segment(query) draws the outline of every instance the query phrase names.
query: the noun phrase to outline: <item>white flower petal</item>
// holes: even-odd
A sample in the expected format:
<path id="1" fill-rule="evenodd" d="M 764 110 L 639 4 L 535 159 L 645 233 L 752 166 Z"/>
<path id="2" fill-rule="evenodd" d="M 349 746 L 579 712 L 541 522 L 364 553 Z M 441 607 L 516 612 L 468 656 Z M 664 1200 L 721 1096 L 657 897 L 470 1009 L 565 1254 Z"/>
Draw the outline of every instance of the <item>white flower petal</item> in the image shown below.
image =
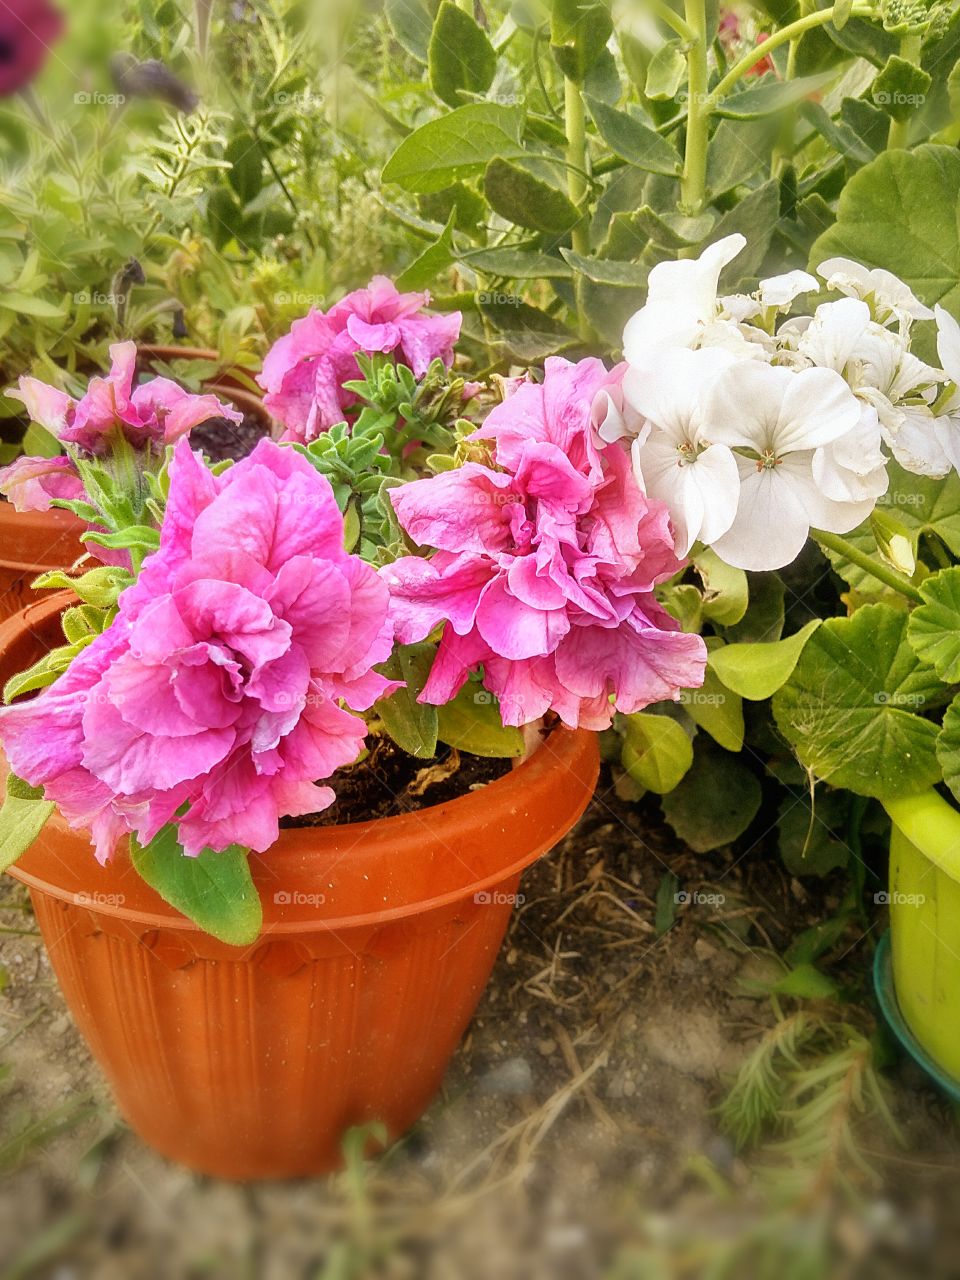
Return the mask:
<path id="1" fill-rule="evenodd" d="M 870 321 L 870 312 L 866 304 L 855 299 L 845 299 L 837 302 L 821 304 L 797 344 L 797 350 L 814 365 L 841 373 L 855 352 Z"/>
<path id="2" fill-rule="evenodd" d="M 891 442 L 891 449 L 897 462 L 907 470 L 915 474 L 940 478 L 951 470 L 951 460 L 942 445 L 935 418 L 930 410 L 923 407 L 901 407 L 902 420 L 898 430 Z"/>
<path id="3" fill-rule="evenodd" d="M 954 317 L 938 304 L 935 308 L 937 327 L 937 350 L 944 371 L 954 384 L 960 387 L 960 325 Z"/>
<path id="4" fill-rule="evenodd" d="M 860 417 L 860 406 L 843 380 L 833 370 L 814 368 L 796 372 L 790 369 L 751 362 L 738 365 L 721 373 L 706 396 L 704 436 L 717 443 L 752 448 L 761 454 L 771 449 L 777 457 L 797 450 L 814 449 L 837 438 L 855 426 Z"/>
<path id="5" fill-rule="evenodd" d="M 728 564 L 741 569 L 760 571 L 779 569 L 793 562 L 806 541 L 810 523 L 801 491 L 794 485 L 792 476 L 781 467 L 760 469 L 748 459 L 737 458 L 741 479 L 740 500 L 735 520 L 729 531 L 713 543 L 713 549 Z"/>
<path id="6" fill-rule="evenodd" d="M 933 312 L 919 301 L 907 285 L 893 274 L 883 269 L 869 269 L 851 260 L 839 257 L 826 260 L 817 268 L 819 275 L 826 281 L 827 287 L 857 298 L 873 297 L 882 314 L 877 318 L 882 320 L 902 315 L 915 319 L 933 319 Z"/>
<path id="7" fill-rule="evenodd" d="M 624 376 L 623 387 L 624 398 L 636 414 L 652 422 L 659 430 L 668 433 L 677 445 L 687 440 L 694 442 L 699 441 L 702 419 L 701 406 L 703 393 L 721 371 L 733 364 L 734 358 L 729 352 L 716 349 L 698 350 L 679 349 L 660 352 L 655 361 L 636 368 L 631 367 Z"/>
<path id="8" fill-rule="evenodd" d="M 815 277 L 802 270 L 796 270 L 760 281 L 758 292 L 761 305 L 765 308 L 772 307 L 779 309 L 788 308 L 797 297 L 805 293 L 818 291 L 820 286 Z"/>

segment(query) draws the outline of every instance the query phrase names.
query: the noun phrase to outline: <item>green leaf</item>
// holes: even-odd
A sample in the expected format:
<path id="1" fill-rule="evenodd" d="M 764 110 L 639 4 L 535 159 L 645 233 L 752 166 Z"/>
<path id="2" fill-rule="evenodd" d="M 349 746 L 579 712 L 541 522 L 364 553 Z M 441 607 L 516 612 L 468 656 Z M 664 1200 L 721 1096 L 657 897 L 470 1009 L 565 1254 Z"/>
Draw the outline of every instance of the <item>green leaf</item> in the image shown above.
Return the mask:
<path id="1" fill-rule="evenodd" d="M 821 877 L 847 865 L 851 855 L 851 850 L 837 831 L 842 831 L 846 822 L 848 799 L 842 792 L 827 792 L 816 795 L 812 811 L 808 795 L 789 793 L 782 798 L 778 814 L 779 852 L 786 868 L 792 875 Z"/>
<path id="2" fill-rule="evenodd" d="M 580 213 L 564 192 L 535 176 L 519 164 L 497 157 L 487 166 L 483 181 L 484 194 L 492 209 L 515 225 L 550 234 L 563 235 L 580 221 Z"/>
<path id="3" fill-rule="evenodd" d="M 746 612 L 740 621 L 726 630 L 725 636 L 729 643 L 769 643 L 781 639 L 785 616 L 784 604 L 785 590 L 780 574 L 771 572 L 750 572 L 748 576 L 749 604 Z"/>
<path id="4" fill-rule="evenodd" d="M 28 456 L 40 456 L 46 458 L 51 458 L 59 455 L 62 451 L 62 446 L 53 434 L 45 428 L 36 423 L 31 423 L 24 434 L 22 442 L 23 453 Z"/>
<path id="5" fill-rule="evenodd" d="M 606 145 L 618 156 L 640 169 L 673 177 L 680 172 L 681 164 L 680 157 L 668 141 L 653 129 L 626 113 L 615 109 L 598 99 L 588 98 L 587 105 L 598 131 Z"/>
<path id="6" fill-rule="evenodd" d="M 732 842 L 746 830 L 755 817 L 761 803 L 761 787 L 755 775 L 734 755 L 712 748 L 701 750 L 699 744 L 693 766 L 677 787 L 662 799 L 663 815 L 677 835 L 695 852 L 704 853 Z"/>
<path id="7" fill-rule="evenodd" d="M 928 701 L 940 697 L 942 686 L 934 670 L 920 665 L 907 640 L 907 615 L 883 603 L 861 607 L 852 617 L 827 619 L 809 640 L 789 681 L 774 696 L 773 711 L 778 727 L 795 748 L 802 764 L 823 780 L 863 795 L 889 798 L 917 792 L 939 780 L 940 772 L 936 756 L 937 727 L 921 716 Z"/>
<path id="8" fill-rule="evenodd" d="M 390 679 L 406 681 L 405 687 L 398 689 L 388 697 L 377 702 L 375 708 L 391 738 L 405 751 L 419 758 L 431 758 L 435 755 L 438 735 L 438 712 L 435 706 L 419 703 L 417 699 L 428 679 L 436 654 L 436 646 L 427 643 L 396 646 L 389 660 L 379 669 Z"/>
<path id="9" fill-rule="evenodd" d="M 34 788 L 11 772 L 7 777 L 6 792 L 0 812 L 0 872 L 5 871 L 31 846 L 55 808 L 54 803 L 43 800 L 43 788 Z"/>
<path id="10" fill-rule="evenodd" d="M 707 661 L 724 684 L 748 700 L 759 701 L 770 697 L 789 679 L 810 637 L 820 624 L 820 619 L 813 619 L 791 637 L 765 644 L 747 643 L 728 644 L 709 653 Z"/>
<path id="11" fill-rule="evenodd" d="M 743 748 L 745 727 L 741 697 L 724 686 L 714 671 L 708 667 L 701 688 L 681 691 L 680 702 L 697 725 L 704 730 L 722 747 L 729 751 L 738 752 Z"/>
<path id="12" fill-rule="evenodd" d="M 623 717 L 624 740 L 621 759 L 624 768 L 639 786 L 660 793 L 671 791 L 686 774 L 693 761 L 693 751 L 690 739 L 680 724 L 668 716 L 640 712 Z"/>
<path id="13" fill-rule="evenodd" d="M 897 55 L 892 55 L 874 81 L 870 93 L 872 102 L 893 119 L 903 121 L 910 119 L 924 103 L 932 83 L 932 77 L 920 67 Z"/>
<path id="14" fill-rule="evenodd" d="M 593 258 L 584 256 L 570 249 L 561 247 L 560 251 L 567 262 L 589 280 L 599 284 L 631 288 L 639 288 L 646 284 L 648 269 L 637 264 L 602 258 Z"/>
<path id="15" fill-rule="evenodd" d="M 815 241 L 810 253 L 811 270 L 829 257 L 846 256 L 870 268 L 885 268 L 904 280 L 929 307 L 939 302 L 955 315 L 960 315 L 960 234 L 956 212 L 960 199 L 960 153 L 953 147 L 925 144 L 909 151 L 902 149 L 886 150 L 852 176 L 840 197 L 836 223 Z"/>
<path id="16" fill-rule="evenodd" d="M 436 94 L 450 106 L 457 107 L 463 102 L 459 92 L 482 94 L 489 88 L 496 71 L 497 59 L 496 54 L 486 34 L 473 18 L 450 0 L 442 0 L 436 15 L 428 48 L 428 61 L 430 84 Z"/>
<path id="17" fill-rule="evenodd" d="M 752 120 L 779 114 L 785 109 L 803 100 L 820 89 L 827 83 L 836 78 L 836 72 L 830 72 L 802 77 L 786 81 L 780 80 L 770 73 L 764 76 L 751 87 L 724 97 L 714 107 L 715 114 L 729 119 Z"/>
<path id="18" fill-rule="evenodd" d="M 711 548 L 705 548 L 693 557 L 694 565 L 704 585 L 703 602 L 703 616 L 723 626 L 733 625 L 743 618 L 747 610 L 749 596 L 747 575 L 743 570 L 728 566 Z"/>
<path id="19" fill-rule="evenodd" d="M 714 196 L 723 195 L 734 187 L 748 182 L 765 163 L 771 147 L 772 124 L 766 121 L 744 121 L 720 120 L 709 144 L 707 171 L 707 187 Z"/>
<path id="20" fill-rule="evenodd" d="M 723 288 L 735 288 L 745 281 L 752 281 L 760 273 L 775 230 L 780 220 L 779 185 L 774 179 L 756 188 L 726 212 L 716 225 L 710 236 L 712 244 L 737 231 L 746 237 L 747 245 L 724 270 L 721 279 Z"/>
<path id="21" fill-rule="evenodd" d="M 654 925 L 656 937 L 661 937 L 672 927 L 676 920 L 677 912 L 677 894 L 679 883 L 677 876 L 672 872 L 668 872 L 661 878 L 657 892 Z"/>
<path id="22" fill-rule="evenodd" d="M 447 222 L 438 239 L 426 249 L 396 277 L 396 284 L 398 288 L 406 290 L 421 290 L 434 281 L 455 259 L 452 245 L 453 231 L 456 219 L 455 208 L 450 214 Z"/>
<path id="23" fill-rule="evenodd" d="M 2 290 L 0 294 L 0 308 L 19 314 L 41 319 L 62 319 L 66 313 L 65 304 L 56 305 L 41 298 L 13 290 Z"/>
<path id="24" fill-rule="evenodd" d="M 960 694 L 950 704 L 945 713 L 942 728 L 938 737 L 936 747 L 937 758 L 942 772 L 944 782 L 956 800 L 960 803 Z"/>
<path id="25" fill-rule="evenodd" d="M 224 151 L 224 157 L 231 166 L 227 174 L 228 181 L 243 207 L 255 199 L 262 189 L 262 156 L 259 146 L 249 133 L 240 133 L 233 137 Z"/>
<path id="26" fill-rule="evenodd" d="M 778 994 L 804 999 L 835 999 L 839 993 L 836 984 L 827 976 L 808 963 L 797 966 L 772 986 L 770 990 Z"/>
<path id="27" fill-rule="evenodd" d="M 397 40 L 407 53 L 423 64 L 427 62 L 429 46 L 433 28 L 430 10 L 421 0 L 386 0 L 385 9 L 387 20 Z"/>
<path id="28" fill-rule="evenodd" d="M 670 101 L 677 98 L 679 87 L 685 80 L 687 69 L 686 60 L 679 40 L 665 41 L 656 51 L 648 64 L 644 93 L 646 97 L 653 101 Z"/>
<path id="29" fill-rule="evenodd" d="M 438 710 L 438 738 L 445 744 L 478 756 L 493 758 L 518 758 L 523 754 L 524 746 L 523 735 L 520 729 L 502 724 L 500 707 L 495 697 L 472 681 L 468 681 L 454 699 Z"/>
<path id="30" fill-rule="evenodd" d="M 117 566 L 101 566 L 76 577 L 59 570 L 48 571 L 35 579 L 32 584 L 34 589 L 69 589 L 84 602 L 99 608 L 109 608 L 116 604 L 119 594 L 134 581 L 133 574 L 127 569 Z"/>
<path id="31" fill-rule="evenodd" d="M 198 857 L 187 857 L 179 844 L 176 827 L 169 823 L 144 847 L 134 837 L 130 836 L 130 855 L 135 870 L 164 900 L 204 930 L 223 942 L 237 946 L 249 945 L 259 937 L 262 926 L 262 906 L 248 865 L 248 850 L 232 845 L 220 853 L 206 848 Z"/>
<path id="32" fill-rule="evenodd" d="M 948 684 L 960 683 L 960 567 L 955 566 L 940 571 L 923 582 L 919 589 L 924 602 L 911 613 L 908 623 L 908 639 L 917 657 L 923 662 L 934 667 L 941 679 Z"/>
<path id="33" fill-rule="evenodd" d="M 428 193 L 439 191 L 462 178 L 479 173 L 493 158 L 514 159 L 526 154 L 520 142 L 522 115 L 521 109 L 490 103 L 478 103 L 460 107 L 422 126 L 407 137 L 388 160 L 382 172 L 382 182 L 394 182 L 410 191 Z"/>
<path id="34" fill-rule="evenodd" d="M 613 29 L 608 6 L 603 0 L 552 0 L 551 21 L 551 48 L 558 65 L 566 78 L 582 83 L 589 71 L 604 53 Z"/>
<path id="35" fill-rule="evenodd" d="M 710 233 L 717 219 L 711 211 L 694 217 L 666 212 L 661 214 L 645 204 L 633 214 L 633 226 L 645 233 L 654 244 L 674 250 L 701 243 Z"/>
<path id="36" fill-rule="evenodd" d="M 460 262 L 481 273 L 513 279 L 573 279 L 574 270 L 561 258 L 535 251 L 504 248 L 466 251 L 458 255 Z"/>

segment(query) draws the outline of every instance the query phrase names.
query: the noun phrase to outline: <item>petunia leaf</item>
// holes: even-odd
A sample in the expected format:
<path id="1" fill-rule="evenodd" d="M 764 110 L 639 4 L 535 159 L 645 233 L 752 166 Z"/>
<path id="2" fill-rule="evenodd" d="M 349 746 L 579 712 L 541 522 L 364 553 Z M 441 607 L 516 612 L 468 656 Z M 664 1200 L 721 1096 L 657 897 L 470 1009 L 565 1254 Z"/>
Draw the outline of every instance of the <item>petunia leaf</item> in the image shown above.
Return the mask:
<path id="1" fill-rule="evenodd" d="M 438 739 L 447 745 L 474 755 L 493 758 L 518 758 L 523 754 L 524 746 L 523 734 L 519 728 L 503 725 L 499 703 L 496 698 L 473 681 L 468 681 L 455 698 L 438 709 Z"/>
<path id="2" fill-rule="evenodd" d="M 42 788 L 34 788 L 11 772 L 6 781 L 6 792 L 0 812 L 0 872 L 6 871 L 33 843 L 56 806 L 51 802 L 44 800 Z"/>
<path id="3" fill-rule="evenodd" d="M 186 857 L 179 842 L 176 827 L 169 823 L 144 847 L 134 837 L 130 837 L 130 855 L 135 870 L 164 900 L 204 930 L 223 942 L 237 946 L 248 945 L 258 939 L 262 926 L 262 906 L 248 865 L 248 850 L 234 845 L 221 852 L 206 849 L 197 857 Z"/>
<path id="4" fill-rule="evenodd" d="M 696 757 L 690 770 L 676 788 L 662 799 L 664 817 L 677 835 L 695 852 L 708 852 L 738 838 L 753 821 L 761 803 L 761 787 L 754 773 L 736 756 L 708 746 L 705 750 L 698 746 Z"/>
<path id="5" fill-rule="evenodd" d="M 795 749 L 802 764 L 821 779 L 864 795 L 886 799 L 916 792 L 939 781 L 940 771 L 936 755 L 937 727 L 919 713 L 941 696 L 943 687 L 934 669 L 921 665 L 907 640 L 907 616 L 901 611 L 882 603 L 862 607 L 850 618 L 828 618 L 810 638 L 790 679 L 774 697 L 773 710 L 778 727 Z"/>
<path id="6" fill-rule="evenodd" d="M 404 686 L 376 704 L 375 709 L 388 733 L 401 749 L 419 758 L 429 759 L 435 755 L 438 735 L 438 712 L 437 707 L 416 701 L 429 676 L 437 651 L 434 645 L 425 642 L 397 647 L 388 661 L 379 670 L 391 679 L 404 681 Z"/>
<path id="7" fill-rule="evenodd" d="M 623 717 L 624 739 L 621 758 L 622 765 L 633 780 L 644 789 L 660 793 L 670 792 L 686 774 L 693 761 L 693 749 L 689 736 L 677 721 L 665 715 L 640 712 Z"/>

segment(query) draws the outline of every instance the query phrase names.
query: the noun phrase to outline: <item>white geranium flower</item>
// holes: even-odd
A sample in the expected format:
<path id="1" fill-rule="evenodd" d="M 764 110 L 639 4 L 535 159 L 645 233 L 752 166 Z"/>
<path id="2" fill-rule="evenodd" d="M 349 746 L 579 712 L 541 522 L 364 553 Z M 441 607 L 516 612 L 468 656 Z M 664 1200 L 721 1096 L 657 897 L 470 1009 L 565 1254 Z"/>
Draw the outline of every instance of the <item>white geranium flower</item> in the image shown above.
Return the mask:
<path id="1" fill-rule="evenodd" d="M 864 403 L 861 407 L 859 421 L 855 427 L 834 441 L 817 449 L 814 454 L 812 464 L 813 476 L 825 497 L 837 502 L 874 503 L 888 488 L 887 459 L 881 448 L 882 432 L 876 409 Z"/>
<path id="2" fill-rule="evenodd" d="M 825 494 L 813 471 L 815 454 L 860 426 L 862 407 L 843 380 L 834 370 L 813 368 L 798 372 L 755 362 L 741 362 L 721 373 L 706 393 L 703 412 L 712 442 L 734 448 L 741 482 L 738 509 L 731 528 L 713 543 L 714 549 L 729 565 L 750 570 L 776 570 L 792 562 L 803 546 L 811 526 L 838 533 L 847 532 L 869 514 L 875 499 L 858 502 L 833 500 Z M 817 470 L 832 483 L 834 478 L 828 455 L 821 455 Z"/>
<path id="3" fill-rule="evenodd" d="M 850 297 L 863 300 L 870 304 L 874 319 L 885 325 L 893 319 L 932 319 L 934 313 L 919 301 L 907 285 L 892 273 L 882 269 L 869 269 L 849 259 L 837 257 L 826 260 L 818 266 L 818 273 L 825 281 L 828 289 L 836 290 Z"/>
<path id="4" fill-rule="evenodd" d="M 954 391 L 944 408 L 949 414 L 960 408 L 960 325 L 954 317 L 942 307 L 938 305 L 934 308 L 937 326 L 937 349 L 943 370 L 950 382 L 954 383 Z"/>
<path id="5" fill-rule="evenodd" d="M 757 293 L 762 308 L 775 308 L 779 310 L 788 310 L 798 296 L 819 290 L 819 283 L 813 276 L 802 270 L 793 271 L 760 281 Z"/>
<path id="6" fill-rule="evenodd" d="M 649 272 L 647 302 L 626 324 L 623 337 L 623 357 L 632 365 L 642 366 L 652 351 L 673 347 L 694 347 L 700 345 L 704 329 L 716 322 L 718 315 L 717 289 L 721 271 L 746 245 L 746 238 L 738 232 L 711 245 L 697 258 L 659 263 Z"/>
<path id="7" fill-rule="evenodd" d="M 736 513 L 740 483 L 737 462 L 730 448 L 710 442 L 705 433 L 704 395 L 720 372 L 734 364 L 734 357 L 719 349 L 692 350 L 678 349 L 660 353 L 654 366 L 628 370 L 623 381 L 623 397 L 646 420 L 646 430 L 637 437 L 632 448 L 635 475 L 642 491 L 668 505 L 675 530 L 677 555 L 686 556 L 695 540 L 711 543 L 729 528 Z"/>
<path id="8" fill-rule="evenodd" d="M 895 411 L 899 419 L 895 432 L 885 432 L 885 438 L 896 461 L 906 470 L 914 474 L 940 478 L 947 474 L 954 464 L 953 457 L 957 452 L 950 418 L 938 418 L 927 405 L 902 406 Z"/>
<path id="9" fill-rule="evenodd" d="M 796 342 L 796 349 L 810 364 L 842 374 L 858 348 L 871 320 L 869 307 L 862 301 L 849 298 L 818 306 L 812 319 L 803 328 Z M 781 331 L 795 332 L 802 326 L 789 321 Z"/>

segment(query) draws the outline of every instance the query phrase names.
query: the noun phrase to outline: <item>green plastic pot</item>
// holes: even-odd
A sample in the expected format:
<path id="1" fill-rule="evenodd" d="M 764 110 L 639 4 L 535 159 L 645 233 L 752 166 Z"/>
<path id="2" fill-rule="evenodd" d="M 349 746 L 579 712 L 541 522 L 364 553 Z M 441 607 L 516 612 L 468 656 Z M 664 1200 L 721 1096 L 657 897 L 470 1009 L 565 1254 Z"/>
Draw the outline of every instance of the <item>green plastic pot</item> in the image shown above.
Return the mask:
<path id="1" fill-rule="evenodd" d="M 889 900 L 893 984 L 900 1015 L 920 1047 L 938 1068 L 955 1082 L 960 1082 L 960 812 L 933 789 L 917 795 L 883 802 L 893 824 L 891 833 Z"/>

